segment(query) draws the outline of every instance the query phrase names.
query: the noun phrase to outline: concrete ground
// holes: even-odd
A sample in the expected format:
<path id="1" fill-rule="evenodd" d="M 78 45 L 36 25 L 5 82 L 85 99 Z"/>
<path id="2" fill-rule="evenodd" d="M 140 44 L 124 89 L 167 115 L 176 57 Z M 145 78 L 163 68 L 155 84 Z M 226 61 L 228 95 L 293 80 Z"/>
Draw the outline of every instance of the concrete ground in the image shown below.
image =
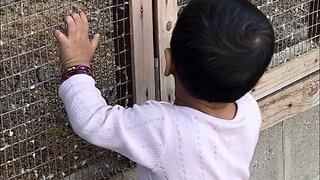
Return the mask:
<path id="1" fill-rule="evenodd" d="M 320 180 L 319 165 L 319 106 L 318 106 L 274 126 L 262 132 L 261 133 L 254 157 L 251 166 L 251 180 Z"/>

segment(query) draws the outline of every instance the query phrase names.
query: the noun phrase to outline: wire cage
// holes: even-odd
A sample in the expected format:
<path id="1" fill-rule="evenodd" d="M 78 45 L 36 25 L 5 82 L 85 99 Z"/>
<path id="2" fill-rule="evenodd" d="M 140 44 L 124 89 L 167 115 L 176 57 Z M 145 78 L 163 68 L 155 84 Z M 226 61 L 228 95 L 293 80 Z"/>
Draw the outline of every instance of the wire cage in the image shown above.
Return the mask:
<path id="1" fill-rule="evenodd" d="M 116 174 L 132 168 L 134 164 L 118 154 L 92 146 L 79 138 L 71 131 L 61 102 L 57 96 L 57 89 L 59 82 L 60 67 L 58 55 L 58 47 L 52 33 L 54 29 L 66 30 L 62 18 L 80 8 L 87 12 L 90 22 L 90 36 L 95 32 L 100 32 L 101 40 L 93 61 L 93 66 L 96 76 L 96 84 L 109 104 L 120 104 L 127 108 L 133 104 L 133 73 L 130 20 L 130 5 L 129 0 L 36 0 L 0 0 L 0 151 L 0 179 L 109 179 Z M 278 66 L 319 46 L 320 32 L 320 0 L 251 0 L 259 9 L 266 14 L 274 26 L 277 38 L 274 58 L 270 66 L 271 69 Z M 178 5 L 182 11 L 188 0 L 178 0 Z"/>
<path id="2" fill-rule="evenodd" d="M 309 51 L 318 47 L 319 46 L 320 32 L 320 0 L 251 0 L 251 2 L 259 8 L 268 18 L 271 22 L 273 24 L 276 36 L 276 41 L 275 54 L 269 68 L 273 68 L 285 63 L 286 62 Z M 180 13 L 187 4 L 189 0 L 178 0 L 178 5 Z"/>
<path id="3" fill-rule="evenodd" d="M 131 106 L 133 102 L 131 49 L 130 44 L 130 37 L 129 0 L 108 0 L 104 1 L 96 0 L 74 0 L 70 1 L 48 0 L 0 0 L 0 114 L 1 118 L 0 125 L 0 179 L 79 179 L 95 178 L 100 179 L 106 179 L 133 166 L 131 162 L 119 155 L 90 145 L 76 136 L 70 129 L 63 107 L 57 96 L 57 89 L 59 82 L 60 69 L 57 44 L 53 36 L 53 29 L 65 30 L 64 17 L 80 8 L 88 13 L 91 28 L 89 33 L 100 32 L 101 40 L 93 61 L 93 66 L 96 76 L 96 85 L 101 91 L 105 99 L 111 104 L 120 104 L 126 107 Z"/>

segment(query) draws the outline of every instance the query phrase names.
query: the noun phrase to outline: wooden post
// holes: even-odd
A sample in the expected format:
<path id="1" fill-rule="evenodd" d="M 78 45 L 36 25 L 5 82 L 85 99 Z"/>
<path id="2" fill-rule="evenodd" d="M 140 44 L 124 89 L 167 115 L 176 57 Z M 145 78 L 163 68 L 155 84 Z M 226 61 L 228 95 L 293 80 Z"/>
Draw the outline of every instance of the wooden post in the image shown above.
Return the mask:
<path id="1" fill-rule="evenodd" d="M 153 0 L 155 9 L 154 11 L 155 13 L 155 43 L 155 54 L 159 61 L 159 77 L 160 81 L 159 85 L 160 91 L 159 98 L 164 101 L 173 102 L 174 100 L 174 82 L 172 77 L 164 77 L 163 75 L 165 67 L 164 50 L 170 47 L 170 41 L 171 37 L 177 18 L 178 9 L 177 0 Z"/>
<path id="2" fill-rule="evenodd" d="M 155 99 L 155 82 L 154 61 L 154 57 L 153 24 L 153 15 L 152 0 L 131 0 L 130 3 L 131 10 L 130 16 L 132 28 L 132 46 L 133 54 L 132 56 L 133 60 L 134 76 L 134 86 L 135 102 L 140 104 L 147 100 L 151 99 Z"/>

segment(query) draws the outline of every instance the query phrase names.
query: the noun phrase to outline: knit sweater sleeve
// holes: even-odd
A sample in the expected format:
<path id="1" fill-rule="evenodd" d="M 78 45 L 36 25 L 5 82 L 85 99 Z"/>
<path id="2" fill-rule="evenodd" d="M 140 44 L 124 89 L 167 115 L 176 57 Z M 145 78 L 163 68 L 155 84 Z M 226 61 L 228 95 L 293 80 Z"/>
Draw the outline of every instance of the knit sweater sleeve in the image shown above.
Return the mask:
<path id="1" fill-rule="evenodd" d="M 64 82 L 59 89 L 59 95 L 65 106 L 68 115 L 69 121 L 74 131 L 82 138 L 92 144 L 115 151 L 144 166 L 151 169 L 156 165 L 164 151 L 166 146 L 170 127 L 170 121 L 165 109 L 161 102 L 150 101 L 140 106 L 136 105 L 132 108 L 127 109 L 118 105 L 114 106 L 108 105 L 101 95 L 100 91 L 95 87 L 95 83 L 92 77 L 85 75 L 75 75 Z"/>

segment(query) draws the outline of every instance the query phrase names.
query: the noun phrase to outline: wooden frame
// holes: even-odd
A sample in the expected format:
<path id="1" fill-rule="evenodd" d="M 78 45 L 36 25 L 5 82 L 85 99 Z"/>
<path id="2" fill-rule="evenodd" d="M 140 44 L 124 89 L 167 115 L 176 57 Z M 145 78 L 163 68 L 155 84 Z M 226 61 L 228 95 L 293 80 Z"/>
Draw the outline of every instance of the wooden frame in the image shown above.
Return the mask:
<path id="1" fill-rule="evenodd" d="M 164 77 L 163 74 L 165 67 L 164 50 L 170 47 L 170 41 L 172 32 L 176 22 L 177 18 L 178 9 L 177 0 L 153 0 L 154 4 L 155 20 L 155 51 L 155 55 L 159 62 L 159 81 L 158 88 L 160 89 L 160 93 L 158 99 L 165 101 L 172 102 L 174 101 L 174 84 L 173 77 Z"/>
<path id="2" fill-rule="evenodd" d="M 319 69 L 319 57 L 320 49 L 317 48 L 301 56 L 294 59 L 287 63 L 273 69 L 266 73 L 262 78 L 257 86 L 253 90 L 253 94 L 257 100 L 261 99 L 299 80 L 313 73 Z"/>
<path id="3" fill-rule="evenodd" d="M 285 88 L 277 93 L 272 95 L 267 98 L 260 100 L 259 103 L 261 109 L 262 117 L 263 121 L 262 122 L 261 130 L 268 128 L 291 117 L 307 110 L 319 104 L 319 81 L 320 79 L 319 74 L 319 70 L 314 74 L 306 77 L 297 82 L 292 85 Z"/>
<path id="4" fill-rule="evenodd" d="M 135 103 L 141 104 L 142 103 L 149 99 L 155 99 L 155 86 L 154 59 L 153 36 L 153 15 L 152 0 L 130 0 L 131 23 L 132 31 L 132 48 L 134 53 L 132 54 L 133 62 L 133 70 L 134 92 L 135 96 L 134 99 Z"/>
<path id="5" fill-rule="evenodd" d="M 317 48 L 293 60 L 266 73 L 262 78 L 260 83 L 253 90 L 253 94 L 258 101 L 261 111 L 263 120 L 261 130 L 268 128 L 295 115 L 319 104 L 319 63 L 320 49 Z"/>

